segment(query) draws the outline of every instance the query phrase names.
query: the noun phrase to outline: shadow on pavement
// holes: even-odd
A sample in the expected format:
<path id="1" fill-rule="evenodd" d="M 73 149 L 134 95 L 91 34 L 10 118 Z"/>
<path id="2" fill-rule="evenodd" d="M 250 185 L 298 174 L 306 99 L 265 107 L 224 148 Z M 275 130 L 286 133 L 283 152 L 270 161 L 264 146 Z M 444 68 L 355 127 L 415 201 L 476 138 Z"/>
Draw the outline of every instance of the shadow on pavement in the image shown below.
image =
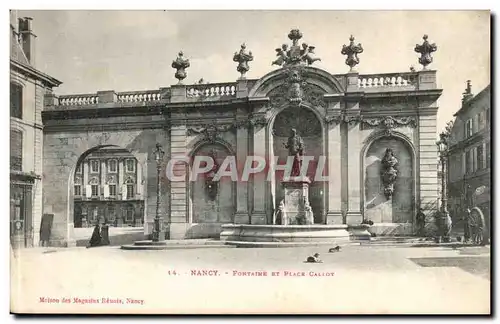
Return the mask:
<path id="1" fill-rule="evenodd" d="M 109 237 L 110 243 L 108 246 L 119 246 L 129 244 L 133 244 L 135 241 L 144 240 L 145 238 L 143 231 L 136 231 L 132 232 L 132 231 L 128 233 L 124 233 L 116 234 L 114 235 Z M 90 235 L 88 238 L 80 239 L 79 238 L 76 242 L 76 246 L 81 247 L 85 247 L 89 241 L 90 239 Z"/>
<path id="2" fill-rule="evenodd" d="M 414 258 L 408 258 L 413 262 L 422 267 L 457 267 L 465 271 L 470 273 L 484 278 L 490 281 L 490 258 L 486 256 L 481 257 L 436 257 Z"/>

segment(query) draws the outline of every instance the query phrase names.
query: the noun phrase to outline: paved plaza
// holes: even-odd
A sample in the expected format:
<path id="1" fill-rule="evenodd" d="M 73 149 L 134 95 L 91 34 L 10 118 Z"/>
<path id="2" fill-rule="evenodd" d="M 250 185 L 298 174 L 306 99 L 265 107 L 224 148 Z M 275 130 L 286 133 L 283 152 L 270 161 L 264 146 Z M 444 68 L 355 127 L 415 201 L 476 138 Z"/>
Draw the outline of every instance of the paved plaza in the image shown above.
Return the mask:
<path id="1" fill-rule="evenodd" d="M 126 313 L 132 310 L 136 313 L 294 313 L 490 313 L 490 268 L 489 247 L 452 248 L 440 247 L 425 248 L 353 245 L 344 247 L 339 253 L 328 253 L 328 247 L 280 248 L 271 249 L 231 248 L 180 249 L 161 251 L 124 251 L 117 247 L 50 249 L 36 249 L 17 251 L 14 260 L 22 280 L 13 280 L 13 297 L 22 302 L 24 311 L 34 309 L 44 312 L 109 312 Z M 314 264 L 304 263 L 306 256 L 320 252 L 323 263 Z"/>

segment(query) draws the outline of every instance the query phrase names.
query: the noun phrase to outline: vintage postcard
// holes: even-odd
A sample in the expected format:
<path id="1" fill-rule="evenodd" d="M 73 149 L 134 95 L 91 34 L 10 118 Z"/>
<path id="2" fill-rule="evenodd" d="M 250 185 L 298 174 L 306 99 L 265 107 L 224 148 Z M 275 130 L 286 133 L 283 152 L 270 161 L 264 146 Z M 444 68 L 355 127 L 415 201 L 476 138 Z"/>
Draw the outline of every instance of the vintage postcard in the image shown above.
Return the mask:
<path id="1" fill-rule="evenodd" d="M 11 313 L 102 314 L 491 314 L 490 240 L 491 164 L 490 11 L 274 11 L 70 10 L 10 10 L 10 225 Z"/>

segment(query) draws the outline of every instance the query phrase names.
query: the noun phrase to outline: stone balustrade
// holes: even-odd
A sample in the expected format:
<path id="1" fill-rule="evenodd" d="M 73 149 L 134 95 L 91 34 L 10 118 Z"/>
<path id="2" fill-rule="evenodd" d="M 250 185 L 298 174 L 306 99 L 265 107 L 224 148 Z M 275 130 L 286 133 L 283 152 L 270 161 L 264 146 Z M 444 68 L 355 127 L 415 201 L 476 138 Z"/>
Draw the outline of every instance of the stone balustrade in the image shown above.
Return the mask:
<path id="1" fill-rule="evenodd" d="M 154 106 L 168 104 L 178 104 L 201 101 L 212 101 L 242 98 L 246 96 L 257 80 L 242 80 L 235 82 L 184 85 L 174 85 L 170 87 L 153 90 L 118 92 L 110 90 L 89 94 L 63 95 L 47 94 L 44 99 L 45 110 L 77 110 L 81 108 L 102 108 Z M 397 91 L 431 90 L 436 88 L 436 72 L 431 70 L 424 70 L 417 72 L 410 72 L 360 75 L 356 73 L 333 75 L 345 88 L 345 92 L 360 91 L 369 93 Z"/>
<path id="2" fill-rule="evenodd" d="M 117 98 L 118 102 L 130 103 L 141 102 L 151 102 L 160 101 L 161 99 L 161 95 L 160 90 L 148 90 L 146 91 L 139 91 L 123 92 L 117 93 Z"/>
<path id="3" fill-rule="evenodd" d="M 64 106 L 78 106 L 93 105 L 98 104 L 99 100 L 98 95 L 96 94 L 79 94 L 75 95 L 65 95 L 59 96 L 58 101 L 55 105 Z"/>
<path id="4" fill-rule="evenodd" d="M 397 73 L 381 74 L 359 75 L 358 80 L 358 87 L 362 89 L 373 88 L 399 88 L 404 87 L 406 88 L 410 87 L 414 89 L 417 89 L 418 75 L 416 72 L 409 72 L 405 73 Z"/>
<path id="5" fill-rule="evenodd" d="M 226 97 L 236 97 L 237 83 L 221 83 L 217 84 L 202 84 L 190 85 L 186 86 L 186 94 L 187 98 L 195 98 Z"/>

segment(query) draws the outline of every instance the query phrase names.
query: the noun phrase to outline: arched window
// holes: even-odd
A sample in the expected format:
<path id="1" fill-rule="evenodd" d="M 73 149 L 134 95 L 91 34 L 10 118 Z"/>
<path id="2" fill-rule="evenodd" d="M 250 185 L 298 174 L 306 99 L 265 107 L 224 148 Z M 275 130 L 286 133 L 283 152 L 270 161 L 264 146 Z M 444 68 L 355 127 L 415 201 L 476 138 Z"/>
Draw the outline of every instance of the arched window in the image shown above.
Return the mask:
<path id="1" fill-rule="evenodd" d="M 97 177 L 93 177 L 90 181 L 91 191 L 91 196 L 93 197 L 97 197 L 99 194 L 99 181 Z"/>
<path id="2" fill-rule="evenodd" d="M 133 199 L 135 196 L 135 181 L 132 177 L 128 177 L 125 182 L 125 183 L 127 187 L 127 199 Z"/>
<path id="3" fill-rule="evenodd" d="M 127 159 L 125 160 L 126 170 L 127 173 L 134 173 L 136 168 L 136 162 L 135 158 L 133 159 Z"/>
<path id="4" fill-rule="evenodd" d="M 114 177 L 109 177 L 108 182 L 109 192 L 109 194 L 111 197 L 115 197 L 117 194 L 117 186 L 115 177 L 113 176 Z"/>
<path id="5" fill-rule="evenodd" d="M 77 177 L 75 177 L 74 186 L 74 195 L 77 196 L 81 196 L 81 191 L 82 193 L 81 186 L 81 178 Z"/>
<path id="6" fill-rule="evenodd" d="M 111 159 L 109 160 L 108 161 L 108 167 L 107 172 L 110 173 L 117 173 L 117 167 L 118 163 L 117 159 Z"/>
<path id="7" fill-rule="evenodd" d="M 11 170 L 22 171 L 23 139 L 23 133 L 19 130 L 11 129 L 10 134 L 10 150 L 11 154 L 10 159 L 10 166 Z"/>
<path id="8" fill-rule="evenodd" d="M 115 205 L 108 205 L 107 216 L 108 221 L 110 222 L 114 222 L 116 218 L 116 209 Z"/>
<path id="9" fill-rule="evenodd" d="M 11 82 L 10 85 L 10 101 L 11 117 L 22 118 L 23 102 L 23 87 L 20 85 L 16 83 Z"/>

